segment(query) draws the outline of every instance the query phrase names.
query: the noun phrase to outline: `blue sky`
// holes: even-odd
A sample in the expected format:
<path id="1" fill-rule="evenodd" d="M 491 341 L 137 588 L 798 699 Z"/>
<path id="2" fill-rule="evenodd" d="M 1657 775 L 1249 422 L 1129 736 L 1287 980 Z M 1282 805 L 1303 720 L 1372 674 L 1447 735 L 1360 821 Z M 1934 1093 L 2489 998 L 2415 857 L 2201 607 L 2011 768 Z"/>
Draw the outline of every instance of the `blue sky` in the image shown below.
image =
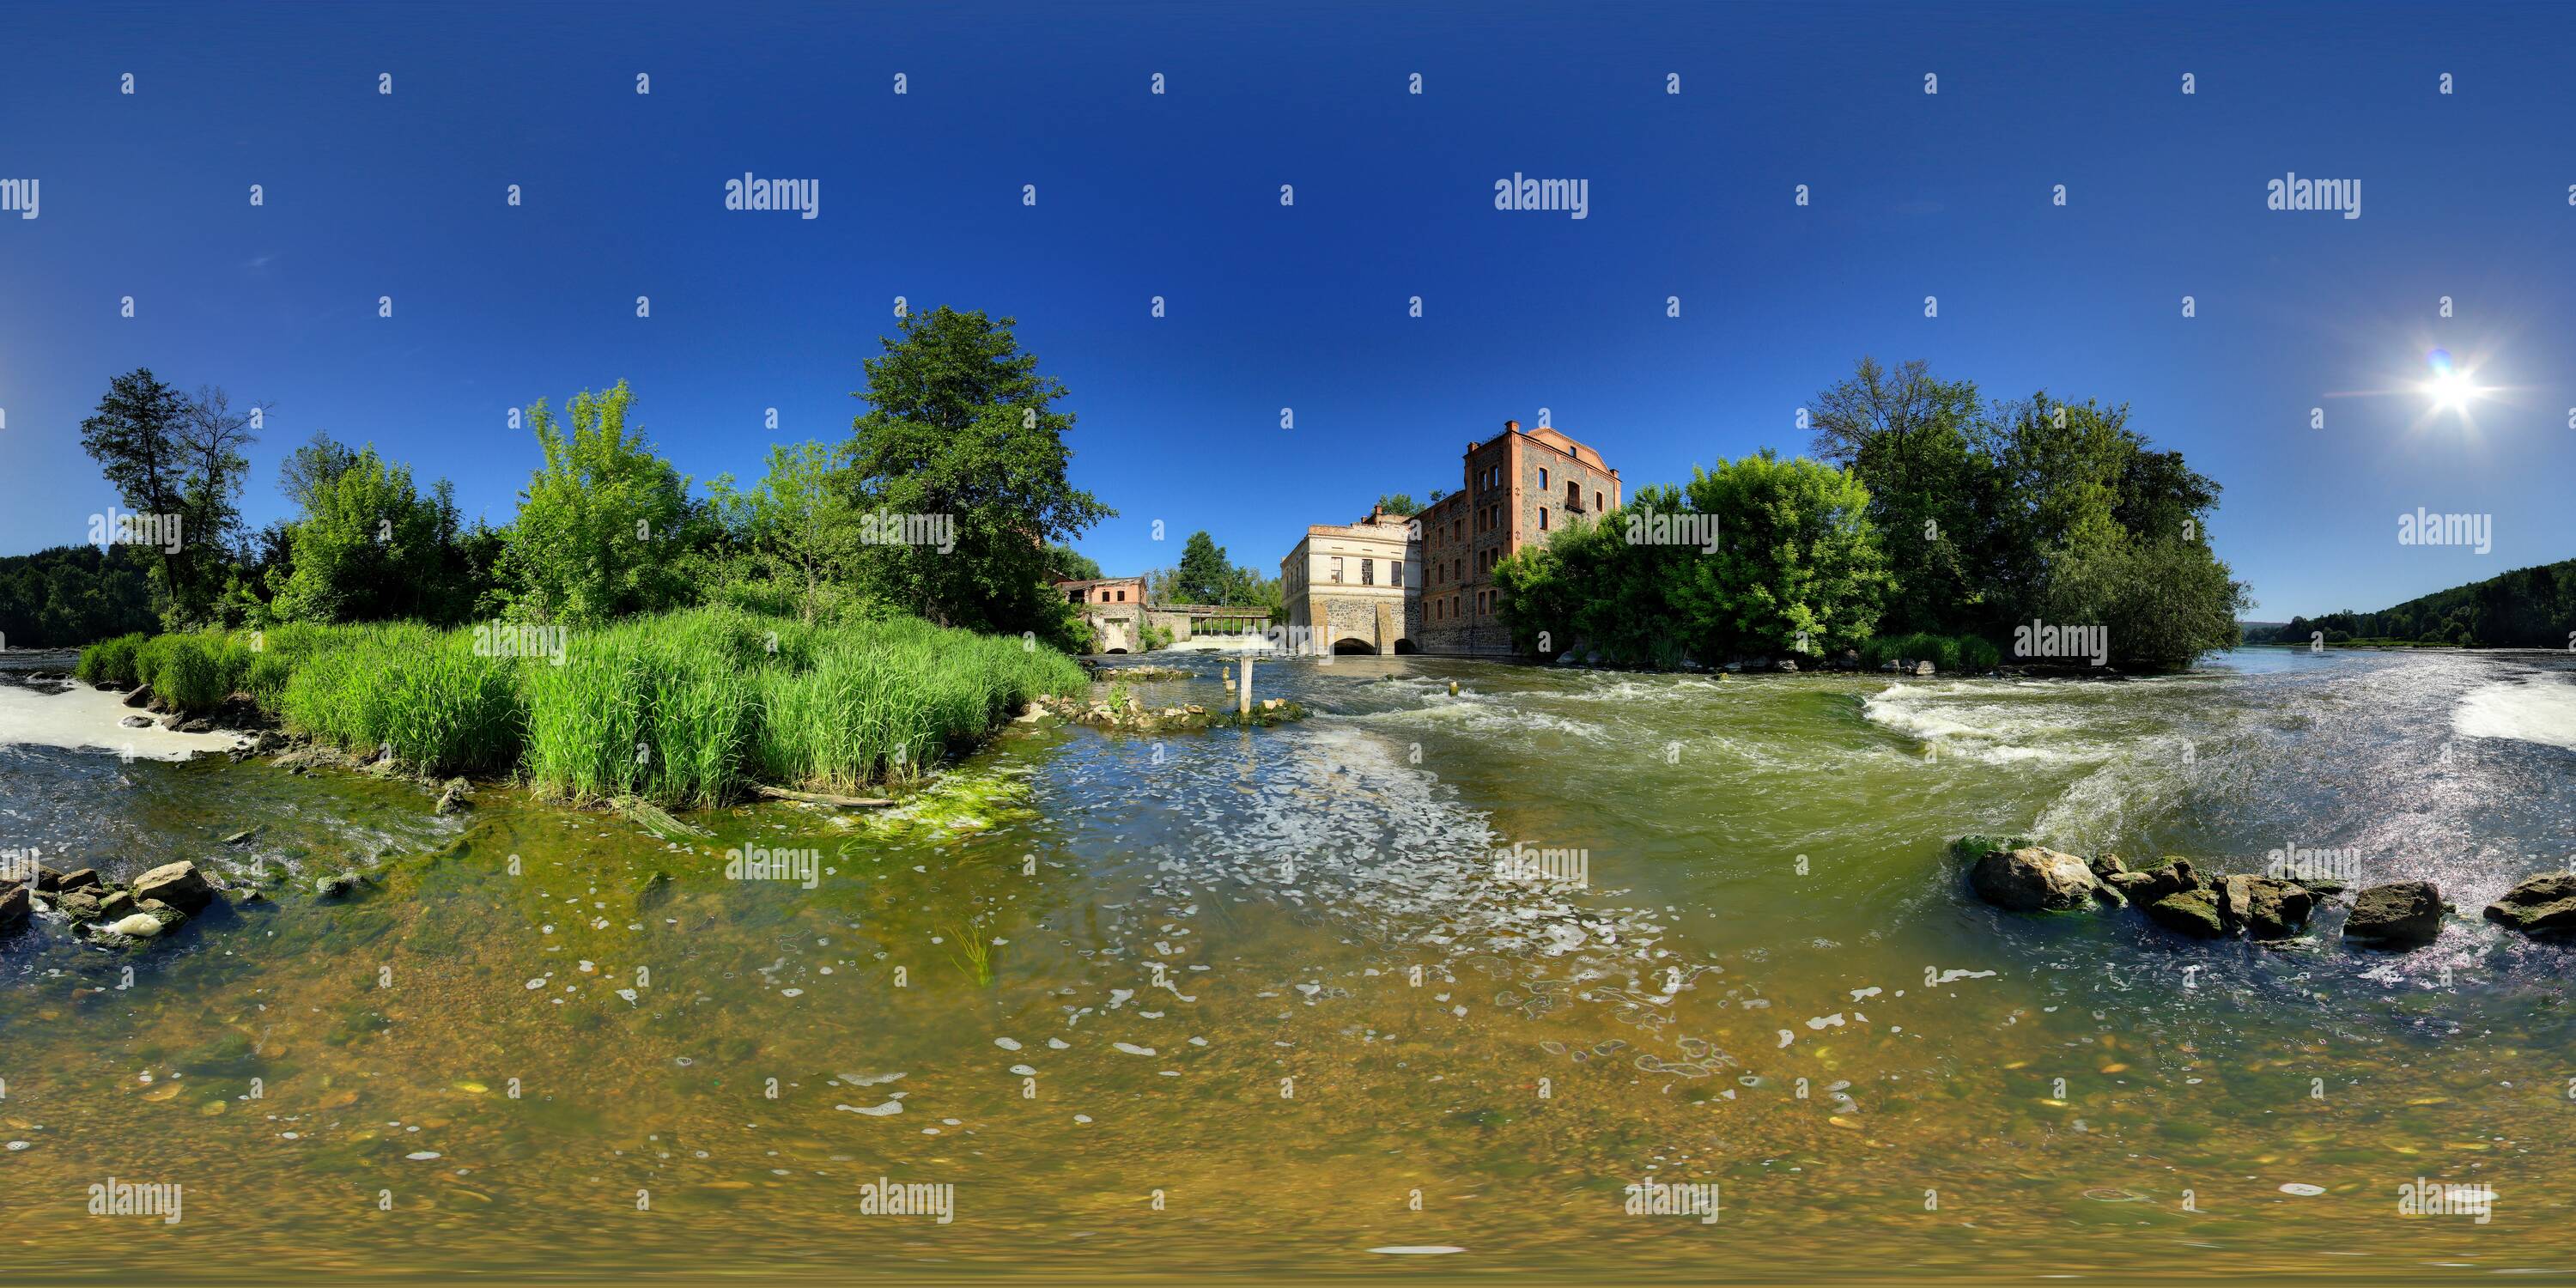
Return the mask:
<path id="1" fill-rule="evenodd" d="M 1071 393 L 1075 480 L 1121 513 L 1080 543 L 1114 573 L 1173 563 L 1188 532 L 1207 528 L 1236 560 L 1271 570 L 1311 522 L 1348 522 L 1383 491 L 1457 487 L 1461 448 L 1541 409 L 1639 486 L 1766 446 L 1803 451 L 1793 413 L 1864 355 L 1923 359 L 2000 397 L 2038 391 L 2131 404 L 2134 424 L 2225 485 L 2212 538 L 2270 618 L 2390 602 L 2576 552 L 2576 351 L 2560 335 L 2576 301 L 2576 161 L 2556 139 L 2576 113 L 2569 10 L 2486 6 L 1267 5 L 728 6 L 15 6 L 0 14 L 0 177 L 40 180 L 40 217 L 0 219 L 0 553 L 79 541 L 112 498 L 76 439 L 111 374 L 137 366 L 274 405 L 245 502 L 254 524 L 282 516 L 275 463 L 316 429 L 456 480 L 466 510 L 506 521 L 537 454 L 508 408 L 630 379 L 649 434 L 690 475 L 755 474 L 766 441 L 844 438 L 896 297 L 1002 313 Z M 2397 544 L 2397 515 L 2416 509 L 2493 514 L 2492 553 Z M 743 174 L 819 180 L 820 217 L 725 211 L 723 181 Z M 2266 210 L 2265 182 L 2288 173 L 2362 181 L 2362 217 Z M 1493 182 L 1512 173 L 1588 180 L 1589 217 L 1493 209 Z M 2415 385 L 2440 344 L 2497 390 L 2461 415 L 2432 415 Z"/>

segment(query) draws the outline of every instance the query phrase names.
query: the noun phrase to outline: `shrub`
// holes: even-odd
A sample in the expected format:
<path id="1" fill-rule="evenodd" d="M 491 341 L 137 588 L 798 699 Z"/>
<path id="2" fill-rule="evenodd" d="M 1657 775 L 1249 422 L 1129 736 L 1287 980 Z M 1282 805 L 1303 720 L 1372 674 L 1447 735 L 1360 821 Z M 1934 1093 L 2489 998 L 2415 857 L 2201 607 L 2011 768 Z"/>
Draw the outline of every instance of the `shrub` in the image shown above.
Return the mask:
<path id="1" fill-rule="evenodd" d="M 2000 651 L 1989 641 L 1973 635 L 1949 636 L 1927 633 L 1875 637 L 1860 648 L 1863 667 L 1875 668 L 1886 662 L 1897 660 L 1932 661 L 1940 672 L 1983 672 L 1993 669 L 2001 660 Z"/>

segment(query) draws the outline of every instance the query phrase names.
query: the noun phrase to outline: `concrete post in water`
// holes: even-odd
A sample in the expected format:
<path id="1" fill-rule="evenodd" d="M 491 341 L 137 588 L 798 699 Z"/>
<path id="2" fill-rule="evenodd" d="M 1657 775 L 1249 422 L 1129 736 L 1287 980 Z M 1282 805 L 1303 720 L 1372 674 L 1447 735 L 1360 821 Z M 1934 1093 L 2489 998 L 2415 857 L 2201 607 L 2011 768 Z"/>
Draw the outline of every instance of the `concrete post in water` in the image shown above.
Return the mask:
<path id="1" fill-rule="evenodd" d="M 1240 715 L 1248 716 L 1252 708 L 1252 691 L 1251 687 L 1253 659 L 1247 651 L 1240 659 L 1240 682 L 1238 686 L 1238 709 Z"/>

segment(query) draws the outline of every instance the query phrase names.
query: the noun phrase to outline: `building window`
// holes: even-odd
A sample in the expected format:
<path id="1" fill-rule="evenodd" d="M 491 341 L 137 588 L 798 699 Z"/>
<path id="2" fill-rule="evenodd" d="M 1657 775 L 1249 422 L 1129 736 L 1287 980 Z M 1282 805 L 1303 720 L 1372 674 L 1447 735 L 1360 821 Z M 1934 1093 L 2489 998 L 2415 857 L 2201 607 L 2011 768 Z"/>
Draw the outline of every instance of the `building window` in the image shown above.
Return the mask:
<path id="1" fill-rule="evenodd" d="M 1549 472 L 1547 468 L 1541 467 L 1539 471 L 1539 483 L 1542 490 L 1546 489 L 1549 485 Z"/>
<path id="2" fill-rule="evenodd" d="M 1343 582 L 1344 572 L 1344 561 L 1342 557 L 1336 556 L 1331 559 L 1330 573 L 1332 582 L 1337 584 Z"/>
<path id="3" fill-rule="evenodd" d="M 1566 493 L 1566 503 L 1569 510 L 1581 510 L 1580 499 L 1579 483 L 1569 480 Z"/>
<path id="4" fill-rule="evenodd" d="M 1364 558 L 1359 561 L 1362 578 L 1361 585 L 1374 585 L 1374 559 Z"/>
<path id="5" fill-rule="evenodd" d="M 1549 529 L 1549 515 L 1546 507 L 1539 507 L 1537 511 L 1537 528 L 1543 532 Z"/>
<path id="6" fill-rule="evenodd" d="M 1602 492 L 1596 491 L 1595 496 L 1595 510 L 1600 511 L 1605 509 Z"/>
<path id="7" fill-rule="evenodd" d="M 1401 587 L 1404 583 L 1404 563 L 1399 560 L 1394 560 L 1389 563 L 1390 578 L 1389 585 L 1393 587 Z"/>

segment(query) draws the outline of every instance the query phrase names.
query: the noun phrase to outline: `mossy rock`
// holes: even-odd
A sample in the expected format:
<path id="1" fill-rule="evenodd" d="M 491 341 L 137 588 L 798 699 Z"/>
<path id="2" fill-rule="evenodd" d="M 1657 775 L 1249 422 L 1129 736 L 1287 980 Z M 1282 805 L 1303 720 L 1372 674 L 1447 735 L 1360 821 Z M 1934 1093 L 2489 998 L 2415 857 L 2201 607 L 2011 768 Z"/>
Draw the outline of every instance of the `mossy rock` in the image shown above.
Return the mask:
<path id="1" fill-rule="evenodd" d="M 2216 899 L 2208 890 L 2195 888 L 2168 895 L 2145 907 L 2147 915 L 2158 924 L 2182 934 L 2198 938 L 2214 939 L 2224 937 L 2227 930 Z"/>
<path id="2" fill-rule="evenodd" d="M 2005 853 L 2034 845 L 2030 839 L 2018 836 L 1992 836 L 1981 834 L 1967 834 L 1950 843 L 1952 857 L 1973 865 L 1994 853 Z"/>

